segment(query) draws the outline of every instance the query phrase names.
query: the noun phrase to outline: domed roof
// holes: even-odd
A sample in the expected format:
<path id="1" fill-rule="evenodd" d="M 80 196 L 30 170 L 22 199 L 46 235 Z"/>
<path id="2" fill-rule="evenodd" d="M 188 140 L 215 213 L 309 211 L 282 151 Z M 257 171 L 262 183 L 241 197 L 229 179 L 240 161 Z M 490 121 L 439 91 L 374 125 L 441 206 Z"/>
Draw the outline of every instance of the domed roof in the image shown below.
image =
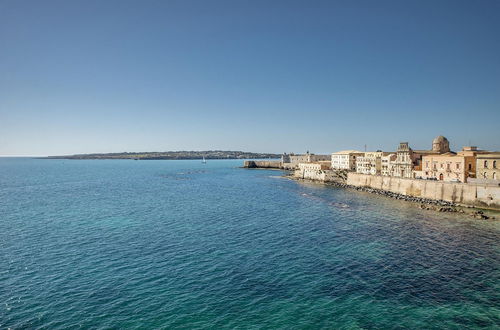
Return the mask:
<path id="1" fill-rule="evenodd" d="M 441 135 L 437 137 L 433 140 L 433 143 L 440 143 L 445 141 L 449 141 L 443 136 Z"/>

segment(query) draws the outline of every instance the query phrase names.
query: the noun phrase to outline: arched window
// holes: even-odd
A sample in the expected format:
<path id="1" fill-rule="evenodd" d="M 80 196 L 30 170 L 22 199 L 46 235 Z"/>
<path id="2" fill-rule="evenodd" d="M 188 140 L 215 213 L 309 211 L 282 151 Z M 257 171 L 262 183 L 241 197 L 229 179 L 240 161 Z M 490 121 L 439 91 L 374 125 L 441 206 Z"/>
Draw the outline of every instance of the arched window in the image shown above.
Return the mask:
<path id="1" fill-rule="evenodd" d="M 493 172 L 492 178 L 495 180 L 496 180 L 496 172 Z"/>
<path id="2" fill-rule="evenodd" d="M 483 178 L 486 179 L 487 178 L 487 174 L 485 171 L 483 174 Z"/>
<path id="3" fill-rule="evenodd" d="M 442 181 L 443 181 L 443 176 L 442 172 L 439 176 L 439 180 Z"/>
<path id="4" fill-rule="evenodd" d="M 485 159 L 484 164 L 484 168 L 485 168 L 489 167 L 487 166 L 487 162 Z"/>
<path id="5" fill-rule="evenodd" d="M 493 161 L 493 168 L 496 168 L 496 161 Z"/>

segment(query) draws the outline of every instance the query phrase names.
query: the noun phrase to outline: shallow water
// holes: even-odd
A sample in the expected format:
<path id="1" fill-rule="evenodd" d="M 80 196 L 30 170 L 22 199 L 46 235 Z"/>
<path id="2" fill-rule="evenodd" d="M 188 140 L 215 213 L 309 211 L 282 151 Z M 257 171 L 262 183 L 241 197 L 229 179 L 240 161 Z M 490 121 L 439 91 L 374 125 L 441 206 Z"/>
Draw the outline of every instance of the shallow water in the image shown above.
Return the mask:
<path id="1" fill-rule="evenodd" d="M 283 179 L 277 171 L 240 169 L 241 161 L 209 161 L 205 166 L 198 161 L 61 160 L 0 159 L 0 328 L 37 328 L 52 329 L 73 327 L 96 328 L 336 328 L 494 328 L 500 326 L 500 222 L 475 220 L 465 216 L 421 210 L 408 203 L 370 194 Z"/>

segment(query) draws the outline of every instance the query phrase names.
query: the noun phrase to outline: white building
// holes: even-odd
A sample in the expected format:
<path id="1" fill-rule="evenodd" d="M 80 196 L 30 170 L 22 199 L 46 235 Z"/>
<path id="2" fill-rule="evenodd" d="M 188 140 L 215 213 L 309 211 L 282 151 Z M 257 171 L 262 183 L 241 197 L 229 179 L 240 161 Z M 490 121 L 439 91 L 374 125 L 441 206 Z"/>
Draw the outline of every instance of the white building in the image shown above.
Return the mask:
<path id="1" fill-rule="evenodd" d="M 347 150 L 343 151 L 332 153 L 331 158 L 331 165 L 332 169 L 340 169 L 352 171 L 356 171 L 356 158 L 363 155 L 363 153 L 359 151 L 353 150 Z"/>
<path id="2" fill-rule="evenodd" d="M 396 161 L 397 155 L 393 153 L 390 154 L 385 156 L 382 156 L 381 159 L 381 175 L 384 176 L 391 176 L 391 170 L 393 162 Z"/>

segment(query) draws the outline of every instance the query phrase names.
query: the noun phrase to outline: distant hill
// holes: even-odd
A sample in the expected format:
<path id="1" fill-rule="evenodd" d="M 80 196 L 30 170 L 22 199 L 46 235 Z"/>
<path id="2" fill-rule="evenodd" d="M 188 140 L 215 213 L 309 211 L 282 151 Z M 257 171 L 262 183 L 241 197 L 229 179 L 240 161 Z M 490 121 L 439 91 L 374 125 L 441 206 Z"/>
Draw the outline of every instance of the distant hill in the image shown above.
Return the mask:
<path id="1" fill-rule="evenodd" d="M 156 152 L 133 152 L 89 154 L 81 154 L 62 156 L 50 156 L 45 158 L 52 159 L 125 159 L 148 160 L 179 160 L 202 159 L 203 157 L 206 159 L 271 159 L 281 158 L 281 154 L 263 153 L 258 153 L 238 151 L 230 151 L 212 150 L 210 151 L 178 151 Z"/>

